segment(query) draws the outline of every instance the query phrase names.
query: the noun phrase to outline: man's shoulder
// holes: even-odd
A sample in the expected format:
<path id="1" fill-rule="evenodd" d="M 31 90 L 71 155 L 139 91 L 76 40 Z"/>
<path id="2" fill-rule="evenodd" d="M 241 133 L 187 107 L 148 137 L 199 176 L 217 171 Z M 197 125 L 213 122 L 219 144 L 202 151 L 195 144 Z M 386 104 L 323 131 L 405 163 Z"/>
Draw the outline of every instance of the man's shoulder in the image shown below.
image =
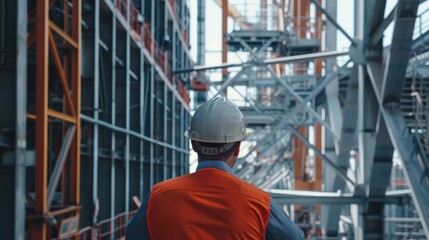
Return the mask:
<path id="1" fill-rule="evenodd" d="M 154 185 L 152 192 L 153 191 L 164 191 L 172 189 L 177 189 L 178 187 L 183 185 L 183 183 L 188 181 L 192 174 L 188 174 L 180 176 L 165 180 Z"/>
<path id="2" fill-rule="evenodd" d="M 252 184 L 240 179 L 242 182 L 242 186 L 243 191 L 247 192 L 248 194 L 256 196 L 260 196 L 264 198 L 269 198 L 269 194 L 267 193 L 263 190 L 257 187 Z"/>

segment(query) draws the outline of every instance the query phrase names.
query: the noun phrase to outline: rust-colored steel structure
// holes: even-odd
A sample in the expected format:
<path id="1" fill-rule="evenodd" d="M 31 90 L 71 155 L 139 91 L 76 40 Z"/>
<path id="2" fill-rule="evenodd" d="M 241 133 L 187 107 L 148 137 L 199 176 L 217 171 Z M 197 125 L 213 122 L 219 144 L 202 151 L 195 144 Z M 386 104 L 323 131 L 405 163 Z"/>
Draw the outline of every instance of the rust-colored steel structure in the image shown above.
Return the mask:
<path id="1" fill-rule="evenodd" d="M 34 39 L 36 43 L 36 111 L 35 115 L 36 125 L 36 156 L 34 217 L 31 223 L 31 236 L 35 239 L 48 239 L 48 218 L 57 215 L 62 215 L 66 218 L 79 219 L 80 167 L 80 103 L 81 83 L 80 75 L 81 0 L 71 0 L 72 8 L 69 7 L 69 0 L 64 5 L 64 20 L 63 27 L 59 26 L 49 19 L 49 10 L 56 1 L 50 1 L 38 0 L 36 7 L 36 22 L 35 29 L 30 33 L 35 33 L 35 37 L 30 34 L 29 41 L 29 47 Z M 48 139 L 50 125 L 55 121 L 61 121 L 68 134 L 64 134 L 64 140 L 52 144 L 62 144 L 56 162 L 51 162 L 48 153 L 49 144 Z M 55 66 L 65 103 L 61 111 L 50 108 L 49 89 L 57 80 L 49 75 L 49 59 L 50 55 Z M 51 206 L 53 196 L 58 185 L 59 177 L 62 172 L 62 197 L 60 206 Z M 61 61 L 59 50 L 60 46 L 68 52 Z M 56 167 L 50 172 L 48 166 L 52 164 Z"/>

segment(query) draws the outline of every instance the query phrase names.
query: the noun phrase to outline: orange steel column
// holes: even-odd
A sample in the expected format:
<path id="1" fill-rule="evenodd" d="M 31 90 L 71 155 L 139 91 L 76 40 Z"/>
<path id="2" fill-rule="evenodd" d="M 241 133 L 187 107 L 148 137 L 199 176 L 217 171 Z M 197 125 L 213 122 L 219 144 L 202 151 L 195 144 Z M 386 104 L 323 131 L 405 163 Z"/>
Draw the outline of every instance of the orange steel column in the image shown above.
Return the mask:
<path id="1" fill-rule="evenodd" d="M 307 158 L 308 154 L 308 150 L 298 137 L 294 137 L 295 146 L 294 157 L 295 179 L 295 189 L 300 190 L 310 190 L 311 188 L 310 184 L 305 176 L 305 162 Z M 306 21 L 305 19 L 308 13 L 309 5 L 309 1 L 293 0 L 293 17 L 294 27 L 297 32 L 298 38 L 302 39 L 306 39 Z M 302 62 L 294 64 L 294 74 L 303 74 L 304 72 L 303 68 L 307 66 L 307 63 L 300 63 Z M 297 129 L 305 136 L 308 137 L 308 127 L 301 127 Z"/>
<path id="2" fill-rule="evenodd" d="M 303 166 L 305 162 L 307 157 L 308 149 L 306 145 L 298 138 L 294 136 L 294 153 L 293 157 L 294 161 L 294 169 L 295 185 L 295 189 L 298 190 L 309 190 L 310 186 L 307 180 L 306 179 L 305 172 L 305 168 L 303 168 Z M 298 130 L 303 136 L 308 137 L 308 128 L 306 127 L 299 127 Z"/>
<path id="3" fill-rule="evenodd" d="M 49 19 L 49 9 L 56 1 L 37 0 L 36 9 L 36 25 L 34 31 L 36 35 L 33 39 L 36 43 L 36 55 L 37 59 L 36 66 L 36 156 L 35 179 L 35 216 L 29 218 L 34 220 L 30 226 L 32 239 L 49 239 L 47 218 L 67 214 L 68 218 L 71 214 L 79 220 L 80 178 L 80 105 L 81 94 L 80 75 L 81 4 L 81 0 L 73 0 L 71 18 L 72 24 L 71 35 L 68 27 L 69 7 L 68 0 L 64 2 L 64 29 Z M 59 81 L 62 89 L 64 103 L 62 109 L 49 109 L 49 75 L 49 56 L 53 57 L 52 62 L 55 67 L 57 78 L 50 81 Z M 69 150 L 64 140 L 60 142 L 55 139 L 49 139 L 49 124 L 53 122 L 48 118 L 54 118 L 63 122 L 64 129 L 68 126 L 74 126 L 76 130 L 72 136 L 72 142 Z M 56 211 L 50 211 L 48 200 L 48 180 L 51 195 L 57 191 L 57 181 L 59 172 L 62 172 L 62 203 L 55 207 Z M 69 153 L 68 157 L 55 160 L 49 158 L 48 153 L 49 141 L 53 141 L 52 146 L 57 147 L 60 143 L 64 151 Z M 57 41 L 69 46 L 70 55 L 63 54 L 58 50 Z M 49 176 L 48 165 L 54 166 L 61 163 L 60 168 Z M 67 164 L 61 159 L 70 160 L 70 169 L 66 168 Z M 64 130 L 62 134 L 66 135 Z"/>
<path id="4" fill-rule="evenodd" d="M 36 24 L 37 30 L 36 36 L 37 40 L 36 47 L 37 60 L 36 79 L 36 145 L 35 190 L 35 202 L 34 206 L 36 216 L 45 216 L 47 213 L 47 185 L 48 173 L 47 169 L 48 163 L 48 93 L 48 31 L 48 2 L 39 0 L 36 7 L 37 9 L 36 17 L 37 25 Z M 34 239 L 43 240 L 47 238 L 47 222 L 39 218 L 40 224 L 34 224 L 32 227 Z"/>
<path id="5" fill-rule="evenodd" d="M 72 64 L 71 71 L 72 92 L 73 92 L 72 100 L 75 107 L 76 113 L 75 117 L 76 123 L 76 130 L 71 147 L 71 158 L 70 171 L 71 169 L 70 178 L 70 202 L 72 205 L 79 206 L 80 202 L 80 122 L 81 100 L 81 65 L 80 61 L 81 31 L 81 0 L 73 0 L 72 19 L 72 38 L 75 40 L 77 47 L 72 50 L 71 56 L 71 60 Z M 76 215 L 79 220 L 79 211 L 80 210 L 76 211 Z"/>
<path id="6" fill-rule="evenodd" d="M 228 54 L 227 39 L 226 35 L 228 30 L 227 28 L 228 8 L 228 0 L 222 0 L 222 63 L 227 63 L 228 59 Z M 222 80 L 226 80 L 228 75 L 228 71 L 227 68 L 223 68 L 222 71 Z M 227 96 L 227 89 L 225 89 L 224 92 L 225 96 Z"/>
<path id="7" fill-rule="evenodd" d="M 317 154 L 315 157 L 315 181 L 313 185 L 313 190 L 319 191 L 321 190 L 322 178 L 322 160 Z M 315 126 L 315 147 L 316 145 L 317 149 L 322 150 L 322 140 L 323 142 L 322 135 L 322 125 L 319 123 L 318 122 Z"/>

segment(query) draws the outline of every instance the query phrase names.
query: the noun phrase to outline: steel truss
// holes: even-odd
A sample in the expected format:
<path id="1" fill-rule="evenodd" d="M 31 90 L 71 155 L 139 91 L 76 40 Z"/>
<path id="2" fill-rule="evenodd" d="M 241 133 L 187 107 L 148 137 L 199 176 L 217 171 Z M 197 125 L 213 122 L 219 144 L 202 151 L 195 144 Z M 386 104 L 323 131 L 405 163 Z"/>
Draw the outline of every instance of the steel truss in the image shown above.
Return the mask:
<path id="1" fill-rule="evenodd" d="M 179 73 L 241 67 L 240 71 L 220 82 L 212 83 L 213 96 L 222 95 L 226 89 L 234 90 L 243 99 L 245 106 L 241 108 L 256 131 L 250 141 L 257 141 L 237 163 L 235 174 L 259 186 L 276 187 L 281 178 L 290 178 L 290 169 L 283 170 L 277 156 L 270 161 L 263 161 L 270 156 L 288 155 L 291 138 L 287 133 L 292 132 L 301 139 L 306 146 L 314 150 L 325 163 L 325 191 L 330 192 L 340 191 L 346 194 L 340 197 L 324 198 L 308 196 L 310 205 L 321 201 L 329 203 L 359 204 L 346 210 L 352 215 L 347 221 L 353 228 L 355 239 L 381 239 L 386 236 L 384 229 L 384 209 L 387 204 L 397 204 L 403 200 L 393 199 L 388 190 L 394 150 L 399 154 L 410 189 L 407 196 L 411 196 L 419 217 L 413 220 L 420 221 L 424 234 L 428 237 L 428 194 L 428 167 L 427 126 L 427 116 L 424 112 L 426 83 L 422 75 L 416 75 L 418 67 L 427 61 L 427 35 L 423 16 L 417 16 L 417 10 L 422 1 L 399 1 L 386 18 L 383 17 L 387 1 L 355 1 L 356 30 L 353 38 L 336 20 L 336 6 L 331 2 L 324 4 L 315 0 L 307 2 L 293 1 L 292 6 L 286 6 L 298 14 L 306 14 L 306 7 L 311 3 L 328 20 L 327 37 L 335 36 L 338 29 L 350 42 L 349 56 L 351 60 L 335 71 L 333 61 L 326 59 L 326 75 L 304 92 L 292 84 L 304 81 L 297 76 L 283 77 L 285 64 L 290 64 L 296 69 L 288 74 L 300 74 L 299 66 L 306 65 L 299 60 L 306 61 L 325 56 L 340 56 L 341 52 L 323 53 L 313 53 L 294 56 L 276 56 L 271 49 L 279 36 L 259 42 L 251 42 L 248 28 L 241 33 L 236 31 L 228 35 L 233 50 L 244 49 L 249 53 L 248 61 L 241 63 L 224 63 L 218 66 L 196 66 L 175 71 Z M 322 224 L 326 236 L 331 237 L 338 236 L 339 223 L 344 206 L 333 205 L 324 206 Z M 317 121 L 327 129 L 325 149 L 310 143 L 299 126 L 309 126 Z M 274 94 L 266 101 L 261 101 L 260 95 L 248 95 L 249 89 L 274 88 Z M 390 24 L 394 24 L 391 48 L 383 49 L 382 40 L 387 36 L 385 31 Z M 276 106 L 275 97 L 285 93 L 297 104 Z M 320 115 L 320 107 L 314 103 L 320 93 L 325 93 L 327 100 L 321 105 L 327 110 L 326 119 Z M 409 88 L 412 92 L 412 108 L 401 101 Z M 273 195 L 278 201 L 291 204 L 295 201 L 289 200 L 287 195 Z M 417 17 L 420 22 L 418 28 L 419 34 L 413 44 L 414 23 Z M 328 50 L 335 50 L 335 39 L 329 39 Z M 301 174 L 302 166 L 295 165 L 295 174 Z M 239 26 L 243 26 L 244 15 L 240 15 Z M 245 93 L 239 91 L 238 87 L 248 87 Z M 315 60 L 315 68 L 320 67 Z M 412 66 L 408 65 L 411 57 Z M 408 117 L 415 115 L 415 120 Z M 415 55 L 409 54 L 412 49 Z M 352 158 L 355 164 L 350 164 Z M 287 188 L 287 183 L 281 186 Z M 269 128 L 263 129 L 266 124 Z"/>
<path id="2" fill-rule="evenodd" d="M 81 89 L 80 69 L 81 49 L 81 0 L 73 0 L 71 10 L 67 0 L 64 5 L 64 18 L 63 27 L 59 26 L 49 18 L 49 11 L 56 1 L 38 1 L 36 6 L 34 31 L 30 31 L 35 36 L 29 35 L 30 47 L 34 38 L 36 46 L 36 110 L 33 116 L 30 112 L 28 116 L 36 120 L 36 147 L 34 216 L 31 225 L 31 235 L 36 239 L 47 239 L 49 222 L 54 216 L 61 215 L 71 218 L 76 227 L 72 231 L 76 232 L 79 227 L 80 205 L 80 131 Z M 52 57 L 65 102 L 63 106 L 58 108 L 53 108 L 49 98 L 49 89 L 55 81 L 49 74 L 49 52 Z M 55 162 L 47 155 L 50 144 L 48 137 L 54 124 L 58 124 L 58 120 L 63 127 L 64 131 L 61 147 Z M 61 174 L 62 176 L 62 198 L 59 206 L 52 207 L 53 196 L 56 191 Z M 70 50 L 61 60 L 58 46 L 60 42 L 65 43 Z M 54 163 L 56 167 L 50 172 L 48 166 Z M 68 158 L 70 163 L 65 164 Z"/>

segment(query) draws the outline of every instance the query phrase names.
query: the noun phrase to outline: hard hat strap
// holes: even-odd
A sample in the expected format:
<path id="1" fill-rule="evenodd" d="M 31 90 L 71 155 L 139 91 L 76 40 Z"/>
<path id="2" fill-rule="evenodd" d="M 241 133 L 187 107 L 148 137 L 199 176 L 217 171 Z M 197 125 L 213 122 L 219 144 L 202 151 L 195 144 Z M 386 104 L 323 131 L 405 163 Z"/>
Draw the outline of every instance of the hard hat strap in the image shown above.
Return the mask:
<path id="1" fill-rule="evenodd" d="M 228 143 L 220 147 L 213 147 L 205 146 L 201 144 L 198 142 L 196 142 L 195 145 L 199 153 L 203 154 L 204 155 L 210 155 L 215 156 L 220 155 L 226 152 L 232 148 L 235 144 L 234 142 L 230 143 Z"/>

